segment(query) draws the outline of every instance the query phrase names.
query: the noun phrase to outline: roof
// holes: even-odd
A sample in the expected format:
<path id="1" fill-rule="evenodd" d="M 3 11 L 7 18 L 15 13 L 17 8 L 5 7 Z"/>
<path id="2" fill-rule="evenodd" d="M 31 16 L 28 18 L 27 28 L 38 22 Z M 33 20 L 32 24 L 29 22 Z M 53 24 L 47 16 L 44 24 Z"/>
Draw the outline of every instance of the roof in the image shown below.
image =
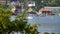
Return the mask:
<path id="1" fill-rule="evenodd" d="M 33 10 L 33 8 L 28 8 L 28 12 L 34 11 Z"/>
<path id="2" fill-rule="evenodd" d="M 51 10 L 51 11 L 60 13 L 60 7 L 43 7 L 46 8 L 50 8 Z"/>
<path id="3" fill-rule="evenodd" d="M 51 11 L 51 9 L 49 8 L 42 8 L 38 11 Z"/>

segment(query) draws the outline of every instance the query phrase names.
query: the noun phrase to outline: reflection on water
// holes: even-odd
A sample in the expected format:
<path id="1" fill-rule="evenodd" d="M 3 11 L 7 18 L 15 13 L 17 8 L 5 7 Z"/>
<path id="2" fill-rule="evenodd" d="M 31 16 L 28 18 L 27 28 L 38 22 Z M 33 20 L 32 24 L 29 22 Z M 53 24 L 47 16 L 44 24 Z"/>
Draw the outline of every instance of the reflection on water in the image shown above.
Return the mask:
<path id="1" fill-rule="evenodd" d="M 37 22 L 39 26 L 38 25 L 38 30 L 40 33 L 47 32 L 56 32 L 54 33 L 59 32 L 60 32 L 60 16 L 47 16 L 43 17 L 35 15 L 27 15 L 33 17 L 33 19 L 28 19 L 28 21 L 30 24 L 34 24 L 32 23 Z"/>
<path id="2" fill-rule="evenodd" d="M 28 19 L 28 23 L 33 24 L 35 23 L 33 22 L 37 22 L 39 26 L 38 27 L 38 31 L 42 34 L 44 32 L 51 32 L 49 33 L 53 32 L 57 33 L 60 32 L 60 16 L 47 16 L 43 17 L 39 16 L 32 14 L 34 15 L 30 14 L 32 15 L 27 15 L 27 17 L 31 18 L 32 16 L 32 19 Z M 12 15 L 11 21 L 12 19 L 13 18 L 13 21 L 15 19 L 15 18 L 14 19 Z M 14 18 L 15 17 L 16 17 L 15 15 Z"/>

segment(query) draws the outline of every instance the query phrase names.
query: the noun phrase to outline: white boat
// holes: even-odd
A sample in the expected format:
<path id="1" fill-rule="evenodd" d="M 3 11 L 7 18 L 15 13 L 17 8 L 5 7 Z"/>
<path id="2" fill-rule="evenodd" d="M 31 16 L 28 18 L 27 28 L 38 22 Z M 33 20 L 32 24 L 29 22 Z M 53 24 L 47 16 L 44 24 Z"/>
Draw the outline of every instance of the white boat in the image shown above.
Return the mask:
<path id="1" fill-rule="evenodd" d="M 33 19 L 34 18 L 30 16 L 26 17 L 29 19 Z"/>

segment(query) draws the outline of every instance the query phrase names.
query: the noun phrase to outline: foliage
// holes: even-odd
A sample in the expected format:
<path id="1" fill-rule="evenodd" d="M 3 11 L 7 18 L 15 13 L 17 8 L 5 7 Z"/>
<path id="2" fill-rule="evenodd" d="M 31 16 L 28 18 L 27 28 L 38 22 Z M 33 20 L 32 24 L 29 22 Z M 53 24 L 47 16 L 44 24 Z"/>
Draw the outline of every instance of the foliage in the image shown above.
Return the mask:
<path id="1" fill-rule="evenodd" d="M 20 2 L 24 2 L 26 0 L 17 0 Z"/>
<path id="2" fill-rule="evenodd" d="M 60 6 L 60 0 L 26 0 L 27 1 L 35 1 L 36 5 L 35 8 L 37 11 L 41 8 L 45 6 Z M 26 1 L 24 0 L 20 0 L 17 1 L 24 2 Z"/>
<path id="3" fill-rule="evenodd" d="M 44 34 L 50 34 L 48 32 L 44 32 Z"/>
<path id="4" fill-rule="evenodd" d="M 30 1 L 35 1 L 36 4 L 35 9 L 38 10 L 43 7 L 46 6 L 60 6 L 59 2 L 60 4 L 60 0 L 32 0 Z"/>
<path id="5" fill-rule="evenodd" d="M 55 34 L 53 31 L 51 34 Z"/>
<path id="6" fill-rule="evenodd" d="M 42 0 L 34 0 L 36 4 L 35 8 L 37 11 L 41 8 L 43 7 L 41 3 Z"/>
<path id="7" fill-rule="evenodd" d="M 0 33 L 2 34 L 6 34 L 6 33 L 10 34 L 12 31 L 16 32 L 20 31 L 18 32 L 21 32 L 21 34 L 25 33 L 26 34 L 39 34 L 37 30 L 36 25 L 35 25 L 29 26 L 31 25 L 27 23 L 26 15 L 26 11 L 25 11 L 21 14 L 16 16 L 16 19 L 15 20 L 11 22 L 9 18 L 12 16 L 11 8 L 8 7 L 7 9 L 2 8 L 3 6 L 3 4 L 0 8 Z"/>
<path id="8" fill-rule="evenodd" d="M 59 2 L 60 4 L 60 0 L 41 0 L 43 1 L 43 5 L 46 6 L 60 6 Z"/>

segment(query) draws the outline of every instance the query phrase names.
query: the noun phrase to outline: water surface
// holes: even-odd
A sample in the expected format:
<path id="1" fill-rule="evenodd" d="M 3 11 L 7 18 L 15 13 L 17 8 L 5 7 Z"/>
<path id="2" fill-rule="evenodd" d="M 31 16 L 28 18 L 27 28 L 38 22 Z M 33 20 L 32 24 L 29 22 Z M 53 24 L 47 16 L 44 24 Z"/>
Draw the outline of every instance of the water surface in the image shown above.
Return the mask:
<path id="1" fill-rule="evenodd" d="M 31 19 L 28 19 L 28 23 L 30 23 L 31 25 L 34 24 L 36 22 L 38 23 L 38 27 L 37 29 L 40 33 L 43 34 L 43 32 L 48 32 L 51 33 L 51 32 L 59 33 L 60 32 L 60 16 L 45 16 L 44 17 L 43 16 L 41 17 L 41 16 L 37 16 L 37 15 L 28 15 L 27 17 L 31 18 Z M 16 17 L 16 16 L 13 16 L 11 17 L 11 21 L 13 21 L 15 18 L 14 17 Z M 18 34 L 20 34 L 19 32 Z M 15 33 L 15 34 L 17 34 Z M 32 17 L 32 18 L 31 17 Z"/>
<path id="2" fill-rule="evenodd" d="M 53 32 L 57 33 L 60 32 L 60 16 L 44 16 L 44 17 L 33 15 L 28 15 L 34 18 L 32 19 L 28 19 L 28 22 L 31 24 L 35 24 L 33 23 L 37 22 L 39 26 L 38 27 L 38 31 L 42 34 L 44 32 L 49 32 L 49 33 Z"/>

